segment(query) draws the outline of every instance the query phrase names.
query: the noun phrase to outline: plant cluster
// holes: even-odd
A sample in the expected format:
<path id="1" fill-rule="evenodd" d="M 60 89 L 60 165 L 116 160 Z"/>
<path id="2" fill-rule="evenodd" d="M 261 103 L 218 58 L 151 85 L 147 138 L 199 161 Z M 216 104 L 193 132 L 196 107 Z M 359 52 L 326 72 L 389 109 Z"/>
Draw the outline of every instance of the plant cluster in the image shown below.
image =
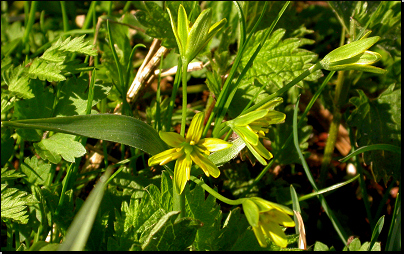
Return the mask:
<path id="1" fill-rule="evenodd" d="M 154 2 L 32 2 L 2 2 L 1 97 L 1 209 L 3 250 L 173 250 L 297 250 L 302 249 L 333 250 L 316 238 L 313 242 L 306 240 L 307 199 L 317 198 L 344 250 L 400 250 L 401 243 L 401 82 L 401 11 L 399 2 L 331 2 L 321 9 L 316 5 L 300 6 L 301 2 L 221 2 L 174 1 Z M 350 238 L 355 231 L 342 222 L 327 194 L 358 182 L 369 225 L 367 231 L 371 232 L 369 239 Z M 315 180 L 312 165 L 308 165 L 310 136 L 314 134 L 307 117 L 317 103 L 333 114 L 322 160 Z M 348 129 L 349 151 L 338 155 L 341 163 L 348 162 L 358 170 L 354 175 L 330 184 L 326 181 L 336 169 L 334 152 L 340 128 Z M 384 181 L 386 189 L 377 213 L 372 213 L 365 182 L 369 178 L 376 182 Z M 299 183 L 274 180 L 273 168 L 291 169 L 294 176 L 297 164 L 311 191 L 305 191 Z M 392 189 L 399 189 L 393 209 L 384 228 L 386 215 L 380 214 Z M 310 21 L 320 21 L 332 27 L 332 32 L 319 29 L 321 34 L 308 29 Z M 383 228 L 388 232 L 385 242 L 378 240 Z M 83 10 L 84 22 L 75 23 L 80 14 Z M 308 19 L 310 13 L 324 15 Z M 336 45 L 327 42 L 327 36 L 331 37 Z M 21 20 L 14 13 L 24 12 Z M 334 20 L 325 17 L 332 12 Z M 322 49 L 320 42 L 328 44 Z"/>

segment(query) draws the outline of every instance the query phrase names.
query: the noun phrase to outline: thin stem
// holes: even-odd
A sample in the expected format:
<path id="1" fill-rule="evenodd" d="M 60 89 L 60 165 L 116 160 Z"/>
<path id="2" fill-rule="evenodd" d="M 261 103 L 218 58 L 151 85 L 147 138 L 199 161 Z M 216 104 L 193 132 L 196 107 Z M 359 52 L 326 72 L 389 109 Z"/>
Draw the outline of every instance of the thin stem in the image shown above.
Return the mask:
<path id="1" fill-rule="evenodd" d="M 66 9 L 66 2 L 64 1 L 60 1 L 62 13 L 63 24 L 63 28 L 64 32 L 67 32 L 69 30 L 69 26 L 67 14 Z"/>
<path id="2" fill-rule="evenodd" d="M 29 35 L 31 34 L 33 25 L 35 20 L 35 13 L 37 8 L 38 2 L 39 1 L 32 1 L 30 11 L 28 20 L 27 24 L 25 28 L 24 34 L 22 40 L 22 44 L 26 51 L 26 54 L 30 53 L 29 52 L 29 48 L 28 43 Z"/>
<path id="3" fill-rule="evenodd" d="M 190 178 L 190 179 L 201 187 L 206 191 L 221 201 L 230 205 L 238 205 L 242 204 L 243 198 L 235 200 L 232 200 L 225 197 L 221 195 L 217 192 L 202 181 L 200 180 L 196 177 L 191 175 Z"/>
<path id="4" fill-rule="evenodd" d="M 180 135 L 184 137 L 185 135 L 185 130 L 187 111 L 187 72 L 188 64 L 187 60 L 183 57 L 181 57 L 182 65 L 182 93 L 183 97 L 182 104 L 182 113 L 181 130 Z"/>

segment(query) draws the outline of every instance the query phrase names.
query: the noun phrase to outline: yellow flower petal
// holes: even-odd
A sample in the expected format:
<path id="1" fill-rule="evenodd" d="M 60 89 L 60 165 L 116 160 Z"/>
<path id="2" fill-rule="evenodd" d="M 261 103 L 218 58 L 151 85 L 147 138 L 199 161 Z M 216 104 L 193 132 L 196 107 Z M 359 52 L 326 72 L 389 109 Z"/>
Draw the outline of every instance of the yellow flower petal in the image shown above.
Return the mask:
<path id="1" fill-rule="evenodd" d="M 295 225 L 295 224 L 294 220 L 290 219 L 292 218 L 285 213 L 284 213 L 276 209 L 273 209 L 269 211 L 264 214 L 269 217 L 266 218 L 268 218 L 272 221 L 284 226 L 285 227 L 294 227 Z"/>
<path id="2" fill-rule="evenodd" d="M 249 199 L 245 199 L 242 204 L 244 213 L 247 219 L 247 220 L 252 227 L 258 227 L 259 217 L 259 210 L 257 206 L 253 201 Z"/>
<path id="3" fill-rule="evenodd" d="M 274 156 L 260 143 L 262 142 L 258 142 L 258 143 L 254 148 L 258 153 L 259 154 L 263 157 L 268 160 L 272 158 Z"/>
<path id="4" fill-rule="evenodd" d="M 149 158 L 148 162 L 149 166 L 157 165 L 158 164 L 163 165 L 167 163 L 180 157 L 183 153 L 182 148 L 180 151 L 176 151 L 179 149 L 175 148 L 172 148 L 155 155 Z"/>
<path id="5" fill-rule="evenodd" d="M 266 246 L 267 248 L 267 243 L 261 226 L 257 226 L 259 227 L 252 227 L 253 229 L 253 231 L 261 247 L 265 248 Z"/>
<path id="6" fill-rule="evenodd" d="M 159 134 L 160 138 L 171 147 L 179 147 L 184 141 L 185 143 L 185 138 L 180 135 L 180 134 L 173 132 L 166 132 L 160 131 Z"/>
<path id="7" fill-rule="evenodd" d="M 261 164 L 265 166 L 266 164 L 267 166 L 267 163 L 255 149 L 250 143 L 246 142 L 245 143 L 246 145 L 251 152 L 254 156 Z"/>
<path id="8" fill-rule="evenodd" d="M 208 150 L 210 152 L 214 152 L 222 150 L 228 148 L 232 146 L 232 144 L 223 140 L 216 138 L 203 138 L 205 139 L 201 139 L 198 143 L 198 146 L 202 146 Z"/>
<path id="9" fill-rule="evenodd" d="M 191 159 L 203 170 L 206 175 L 207 176 L 212 175 L 212 177 L 216 178 L 220 175 L 220 171 L 217 167 L 216 165 L 203 155 L 196 151 L 192 152 L 194 153 L 191 153 Z"/>
<path id="10" fill-rule="evenodd" d="M 275 203 L 270 201 L 268 201 L 259 197 L 253 197 L 249 198 L 252 199 L 256 204 L 261 212 L 266 212 L 274 208 L 280 211 L 290 215 L 293 215 L 293 211 L 289 208 L 280 204 Z"/>
<path id="11" fill-rule="evenodd" d="M 268 110 L 264 109 L 265 110 L 258 110 L 250 112 L 244 115 L 238 117 L 233 120 L 232 121 L 235 127 L 236 126 L 245 126 L 263 117 L 267 114 Z"/>
<path id="12" fill-rule="evenodd" d="M 283 248 L 284 248 L 287 246 L 287 242 L 286 235 L 278 224 L 273 222 L 268 222 L 266 223 L 262 223 L 261 225 L 265 235 L 269 238 L 277 245 Z"/>
<path id="13" fill-rule="evenodd" d="M 247 126 L 238 126 L 233 129 L 244 141 L 249 143 L 255 146 L 256 145 L 258 144 L 259 140 L 259 136 L 252 130 L 250 126 L 246 125 Z"/>
<path id="14" fill-rule="evenodd" d="M 175 165 L 174 172 L 174 182 L 179 193 L 180 194 L 182 193 L 185 187 L 186 183 L 189 179 L 190 177 L 190 173 L 192 162 L 192 161 L 189 156 L 184 156 L 184 157 L 177 160 Z"/>
<path id="15" fill-rule="evenodd" d="M 186 136 L 186 141 L 189 142 L 193 141 L 195 144 L 198 143 L 201 137 L 203 130 L 203 126 L 204 114 L 203 112 L 199 112 L 194 116 L 192 120 Z"/>

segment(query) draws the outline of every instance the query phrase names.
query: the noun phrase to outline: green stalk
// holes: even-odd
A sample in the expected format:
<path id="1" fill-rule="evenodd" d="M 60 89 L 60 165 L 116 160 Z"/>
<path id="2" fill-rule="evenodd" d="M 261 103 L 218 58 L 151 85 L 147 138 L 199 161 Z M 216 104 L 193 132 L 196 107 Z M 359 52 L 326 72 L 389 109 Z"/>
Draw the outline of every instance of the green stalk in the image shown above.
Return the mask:
<path id="1" fill-rule="evenodd" d="M 68 19 L 66 9 L 66 5 L 65 1 L 60 1 L 62 14 L 63 22 L 63 28 L 64 32 L 67 32 L 69 29 Z"/>
<path id="2" fill-rule="evenodd" d="M 155 129 L 157 129 L 157 131 L 160 131 L 162 127 L 161 126 L 161 111 L 160 113 L 161 95 L 160 87 L 161 81 L 161 75 L 163 63 L 163 59 L 164 57 L 162 54 L 160 61 L 159 72 L 157 85 L 156 98 L 156 110 Z"/>
<path id="3" fill-rule="evenodd" d="M 202 181 L 200 180 L 196 177 L 191 175 L 190 177 L 190 181 L 191 180 L 197 184 L 213 196 L 221 201 L 230 205 L 241 205 L 242 203 L 243 198 L 235 200 L 232 200 L 225 197 L 221 195 L 217 192 Z"/>
<path id="4" fill-rule="evenodd" d="M 90 5 L 90 7 L 87 13 L 86 18 L 83 25 L 82 29 L 88 29 L 91 23 L 92 19 L 92 15 L 95 15 L 95 7 L 98 2 L 99 1 L 92 1 Z"/>
<path id="5" fill-rule="evenodd" d="M 181 57 L 182 63 L 182 93 L 183 97 L 182 104 L 182 113 L 181 130 L 180 135 L 184 137 L 185 137 L 185 130 L 187 111 L 187 70 L 188 64 L 187 60 L 183 57 Z"/>
<path id="6" fill-rule="evenodd" d="M 22 40 L 22 45 L 26 52 L 27 55 L 29 52 L 29 46 L 28 44 L 29 36 L 32 32 L 32 27 L 34 23 L 35 19 L 35 13 L 37 8 L 38 2 L 39 1 L 32 1 L 31 5 L 30 12 L 27 24 L 25 28 L 24 34 Z"/>
<path id="7" fill-rule="evenodd" d="M 175 104 L 175 100 L 177 92 L 178 91 L 181 78 L 181 71 L 177 71 L 174 82 L 172 91 L 172 95 L 171 95 L 169 104 L 166 117 L 165 124 L 165 131 L 170 131 L 171 127 L 171 120 Z M 181 61 L 178 61 L 178 65 L 177 70 L 181 70 L 182 68 L 182 66 Z"/>

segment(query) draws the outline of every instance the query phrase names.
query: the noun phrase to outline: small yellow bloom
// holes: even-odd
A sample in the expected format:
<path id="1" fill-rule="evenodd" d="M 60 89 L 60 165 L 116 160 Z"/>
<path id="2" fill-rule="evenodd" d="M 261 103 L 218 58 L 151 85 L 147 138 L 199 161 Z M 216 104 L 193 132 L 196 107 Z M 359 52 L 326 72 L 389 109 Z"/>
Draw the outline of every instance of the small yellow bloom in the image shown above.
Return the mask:
<path id="1" fill-rule="evenodd" d="M 258 197 L 253 197 L 244 200 L 242 204 L 244 212 L 249 223 L 252 227 L 255 235 L 261 247 L 266 247 L 267 243 L 265 237 L 269 238 L 277 245 L 283 248 L 287 247 L 287 240 L 285 234 L 280 226 L 281 225 L 285 227 L 295 227 L 295 222 L 288 215 L 293 215 L 293 211 L 286 207 L 263 199 Z"/>
<path id="2" fill-rule="evenodd" d="M 174 169 L 174 182 L 181 195 L 187 181 L 190 179 L 190 174 L 192 163 L 193 162 L 201 168 L 207 176 L 211 175 L 216 178 L 220 175 L 220 171 L 214 163 L 210 161 L 207 157 L 211 152 L 215 152 L 230 147 L 232 144 L 216 138 L 206 138 L 202 139 L 204 113 L 200 112 L 194 116 L 191 123 L 187 134 L 185 138 L 177 133 L 171 132 L 164 132 L 160 131 L 159 134 L 162 140 L 172 147 L 174 147 L 151 157 L 148 161 L 149 166 L 158 165 L 164 165 L 170 161 L 177 160 Z"/>
<path id="3" fill-rule="evenodd" d="M 259 108 L 254 111 L 248 113 L 226 122 L 227 125 L 241 138 L 242 138 L 248 148 L 258 161 L 263 165 L 267 165 L 265 159 L 269 160 L 273 157 L 271 153 L 259 142 L 259 138 L 264 136 L 268 131 L 269 125 L 276 124 L 284 122 L 286 116 L 284 113 L 273 110 L 275 106 L 282 102 L 282 98 L 278 97 L 265 104 Z"/>

